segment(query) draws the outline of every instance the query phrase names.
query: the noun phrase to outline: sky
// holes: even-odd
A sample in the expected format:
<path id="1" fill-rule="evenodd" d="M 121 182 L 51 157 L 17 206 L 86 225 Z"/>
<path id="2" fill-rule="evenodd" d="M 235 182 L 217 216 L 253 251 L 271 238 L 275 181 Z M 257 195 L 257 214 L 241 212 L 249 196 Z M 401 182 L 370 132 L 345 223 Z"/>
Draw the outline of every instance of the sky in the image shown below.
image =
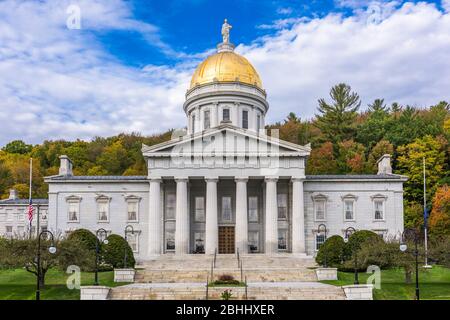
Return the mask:
<path id="1" fill-rule="evenodd" d="M 193 0 L 127 0 L 5 0 L 0 2 L 0 146 L 17 139 L 34 144 L 47 140 L 63 139 L 72 140 L 134 132 L 148 135 L 186 126 L 186 120 L 182 107 L 191 76 L 197 65 L 208 55 L 214 53 L 215 47 L 221 40 L 220 29 L 225 17 L 232 26 L 231 41 L 237 46 L 236 51 L 249 59 L 261 76 L 270 106 L 265 123 L 271 123 L 285 119 L 289 112 L 294 112 L 304 120 L 315 116 L 319 98 L 329 99 L 329 88 L 340 82 L 348 83 L 361 96 L 363 109 L 376 98 L 384 98 L 387 103 L 397 102 L 404 105 L 426 107 L 450 98 L 450 0 L 422 1 L 318 0 L 298 1 L 228 0 L 221 1 Z"/>

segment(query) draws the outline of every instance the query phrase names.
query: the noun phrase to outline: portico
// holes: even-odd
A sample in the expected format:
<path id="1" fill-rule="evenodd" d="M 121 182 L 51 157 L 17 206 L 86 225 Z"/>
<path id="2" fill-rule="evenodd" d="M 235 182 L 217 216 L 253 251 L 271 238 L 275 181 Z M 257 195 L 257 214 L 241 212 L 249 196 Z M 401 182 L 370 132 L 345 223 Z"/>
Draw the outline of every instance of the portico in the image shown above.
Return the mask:
<path id="1" fill-rule="evenodd" d="M 274 254 L 280 252 L 305 253 L 304 232 L 304 219 L 303 204 L 299 203 L 300 198 L 292 196 L 296 193 L 303 192 L 303 180 L 298 178 L 271 176 L 243 176 L 231 177 L 223 176 L 209 177 L 192 176 L 181 178 L 150 178 L 150 192 L 160 193 L 158 197 L 150 195 L 149 221 L 163 221 L 157 229 L 149 223 L 149 232 L 154 235 L 149 244 L 149 255 L 174 254 L 179 255 L 197 253 L 201 254 L 228 253 L 259 253 Z"/>

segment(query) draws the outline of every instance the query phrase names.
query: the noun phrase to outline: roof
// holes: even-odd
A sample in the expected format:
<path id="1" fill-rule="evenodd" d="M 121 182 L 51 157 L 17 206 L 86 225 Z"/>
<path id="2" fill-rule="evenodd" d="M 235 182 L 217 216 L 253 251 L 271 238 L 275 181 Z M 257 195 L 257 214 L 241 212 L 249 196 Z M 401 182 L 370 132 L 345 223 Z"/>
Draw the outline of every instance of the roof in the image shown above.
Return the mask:
<path id="1" fill-rule="evenodd" d="M 68 181 L 66 180 L 75 181 L 93 181 L 91 180 L 100 181 L 145 181 L 147 180 L 147 176 L 81 176 L 65 175 L 61 175 L 59 176 L 55 176 L 47 177 L 46 179 L 54 181 Z"/>
<path id="2" fill-rule="evenodd" d="M 0 205 L 6 204 L 11 205 L 28 205 L 29 203 L 29 199 L 7 199 L 3 200 L 0 200 Z M 35 204 L 49 205 L 48 204 L 48 199 L 32 199 L 32 203 Z"/>
<path id="3" fill-rule="evenodd" d="M 392 180 L 403 181 L 407 180 L 407 177 L 402 175 L 390 174 L 363 174 L 359 175 L 306 175 L 306 180 L 362 180 Z"/>

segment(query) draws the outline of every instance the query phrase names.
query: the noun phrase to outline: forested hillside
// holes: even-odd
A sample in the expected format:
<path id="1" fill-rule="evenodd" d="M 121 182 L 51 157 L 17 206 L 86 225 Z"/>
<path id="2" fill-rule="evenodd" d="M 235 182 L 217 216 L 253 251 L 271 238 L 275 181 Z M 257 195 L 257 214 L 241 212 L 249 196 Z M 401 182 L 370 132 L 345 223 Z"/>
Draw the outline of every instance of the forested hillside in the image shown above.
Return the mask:
<path id="1" fill-rule="evenodd" d="M 313 148 L 307 166 L 307 174 L 349 174 L 376 173 L 376 162 L 382 154 L 388 153 L 393 155 L 393 169 L 395 173 L 407 175 L 409 179 L 405 186 L 405 224 L 411 226 L 419 226 L 422 222 L 423 181 L 422 174 L 422 160 L 425 156 L 428 188 L 428 198 L 433 209 L 430 221 L 432 230 L 441 233 L 450 233 L 450 144 L 450 105 L 446 102 L 438 102 L 432 106 L 404 106 L 394 103 L 388 107 L 381 97 L 372 103 L 362 112 L 360 96 L 345 84 L 338 84 L 330 90 L 330 97 L 318 100 L 318 114 L 312 119 L 306 120 L 298 118 L 294 112 L 290 113 L 283 122 L 269 125 L 265 129 L 279 129 L 280 138 L 298 144 L 311 143 Z M 58 155 L 66 154 L 74 161 L 74 174 L 79 175 L 146 175 L 146 168 L 141 152 L 141 144 L 153 145 L 170 139 L 171 131 L 158 135 L 145 137 L 138 134 L 123 134 L 107 138 L 97 137 L 90 141 L 46 141 L 37 145 L 29 145 L 19 140 L 13 141 L 4 146 L 0 152 L 0 193 L 3 198 L 7 197 L 9 188 L 17 188 L 21 197 L 27 197 L 28 187 L 29 158 L 34 157 L 34 197 L 46 197 L 47 187 L 43 180 L 44 176 L 57 174 L 59 163 Z"/>

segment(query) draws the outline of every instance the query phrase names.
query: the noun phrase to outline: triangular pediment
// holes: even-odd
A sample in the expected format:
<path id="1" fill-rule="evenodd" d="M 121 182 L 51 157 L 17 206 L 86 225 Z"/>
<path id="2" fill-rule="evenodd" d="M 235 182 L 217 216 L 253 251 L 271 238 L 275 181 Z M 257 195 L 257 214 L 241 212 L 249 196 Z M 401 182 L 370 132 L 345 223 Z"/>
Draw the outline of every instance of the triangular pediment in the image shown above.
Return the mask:
<path id="1" fill-rule="evenodd" d="M 258 134 L 252 131 L 238 128 L 229 124 L 223 124 L 218 127 L 193 134 L 186 135 L 175 138 L 169 141 L 152 146 L 143 145 L 142 151 L 144 156 L 149 157 L 181 156 L 192 155 L 229 155 L 244 156 L 257 154 L 257 155 L 280 156 L 308 156 L 311 150 L 310 145 L 303 146 L 294 144 L 265 134 Z"/>

